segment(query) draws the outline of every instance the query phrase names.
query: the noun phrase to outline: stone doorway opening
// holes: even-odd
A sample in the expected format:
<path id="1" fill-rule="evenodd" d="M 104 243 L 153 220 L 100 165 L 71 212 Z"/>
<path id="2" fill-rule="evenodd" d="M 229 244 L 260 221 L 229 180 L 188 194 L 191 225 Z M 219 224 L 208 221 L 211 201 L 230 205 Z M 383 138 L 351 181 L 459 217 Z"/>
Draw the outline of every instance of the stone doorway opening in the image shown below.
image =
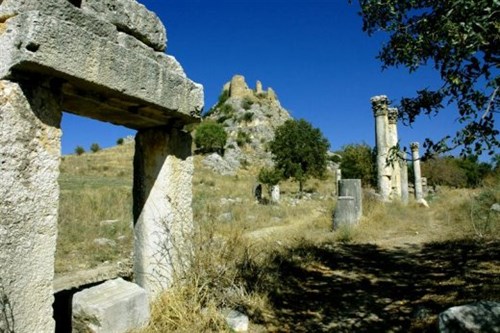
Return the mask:
<path id="1" fill-rule="evenodd" d="M 53 317 L 54 272 L 60 190 L 58 183 L 61 154 L 61 119 L 63 110 L 82 116 L 137 130 L 135 140 L 133 188 L 134 252 L 134 282 L 144 289 L 151 300 L 170 284 L 174 263 L 165 251 L 183 248 L 183 231 L 192 228 L 191 185 L 193 170 L 190 135 L 182 130 L 184 126 L 198 121 L 203 108 L 203 87 L 189 80 L 175 58 L 166 54 L 166 29 L 156 15 L 134 0 L 116 0 L 117 6 L 107 7 L 102 0 L 81 0 L 80 8 L 68 0 L 0 0 L 0 45 L 1 53 L 0 72 L 0 190 L 0 268 L 2 275 L 0 286 L 2 305 L 9 304 L 9 313 L 0 317 L 0 327 L 8 327 L 17 332 L 53 332 L 55 328 Z"/>
<path id="2" fill-rule="evenodd" d="M 70 114 L 65 112 L 62 119 L 62 153 L 58 183 L 60 189 L 58 223 L 58 231 L 54 272 L 54 299 L 53 310 L 56 327 L 56 332 L 70 332 L 72 328 L 72 300 L 75 293 L 108 280 L 120 277 L 132 281 L 133 218 L 132 213 L 133 156 L 134 152 L 134 132 L 114 125 Z M 113 135 L 117 137 L 114 142 L 107 138 Z"/>

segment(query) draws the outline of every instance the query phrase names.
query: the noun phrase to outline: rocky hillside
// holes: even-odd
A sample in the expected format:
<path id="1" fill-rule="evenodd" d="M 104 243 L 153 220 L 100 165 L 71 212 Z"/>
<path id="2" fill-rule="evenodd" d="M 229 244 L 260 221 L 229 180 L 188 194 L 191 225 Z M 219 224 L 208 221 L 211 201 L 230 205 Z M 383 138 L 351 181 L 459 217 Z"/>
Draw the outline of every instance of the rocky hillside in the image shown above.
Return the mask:
<path id="1" fill-rule="evenodd" d="M 263 90 L 262 83 L 257 81 L 255 89 L 249 88 L 243 76 L 236 75 L 224 85 L 221 95 L 217 104 L 211 108 L 205 117 L 205 121 L 210 120 L 215 121 L 223 125 L 228 134 L 228 138 L 223 158 L 213 155 L 208 156 L 205 164 L 215 168 L 221 173 L 233 173 L 243 164 L 271 164 L 271 154 L 265 150 L 268 142 L 273 139 L 275 129 L 291 117 L 287 110 L 282 107 L 273 89 Z"/>

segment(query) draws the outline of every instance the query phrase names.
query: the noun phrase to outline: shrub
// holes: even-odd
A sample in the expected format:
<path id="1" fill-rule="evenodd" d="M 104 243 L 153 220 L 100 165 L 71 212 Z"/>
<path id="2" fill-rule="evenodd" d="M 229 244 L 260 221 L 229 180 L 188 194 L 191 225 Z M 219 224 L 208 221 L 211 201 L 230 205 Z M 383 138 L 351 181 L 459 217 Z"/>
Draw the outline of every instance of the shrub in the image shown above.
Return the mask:
<path id="1" fill-rule="evenodd" d="M 258 181 L 270 187 L 278 184 L 284 175 L 278 170 L 273 168 L 262 168 L 259 173 L 258 176 Z"/>
<path id="2" fill-rule="evenodd" d="M 119 140 L 118 138 L 116 142 L 117 144 L 118 145 L 122 145 L 124 143 L 124 139 L 123 138 L 119 138 Z"/>
<path id="3" fill-rule="evenodd" d="M 195 135 L 195 139 L 194 139 L 196 146 L 205 152 L 212 152 L 217 151 L 222 153 L 227 140 L 227 134 L 221 124 L 209 121 L 205 121 L 200 124 L 197 129 Z"/>
<path id="4" fill-rule="evenodd" d="M 241 102 L 241 107 L 246 110 L 249 110 L 253 104 L 254 102 L 248 97 L 244 97 L 242 101 Z"/>
<path id="5" fill-rule="evenodd" d="M 85 149 L 81 146 L 77 146 L 75 149 L 75 153 L 78 155 L 83 155 L 81 154 L 85 153 Z"/>
<path id="6" fill-rule="evenodd" d="M 233 115 L 234 113 L 234 109 L 232 105 L 230 104 L 224 104 L 219 108 L 221 113 L 224 115 L 229 116 Z"/>
<path id="7" fill-rule="evenodd" d="M 254 114 L 253 112 L 245 112 L 243 115 L 242 120 L 246 122 L 251 122 L 253 120 Z"/>
<path id="8" fill-rule="evenodd" d="M 101 150 L 101 148 L 98 143 L 92 143 L 90 147 L 90 150 L 94 153 L 95 153 Z"/>
<path id="9" fill-rule="evenodd" d="M 239 131 L 237 135 L 236 141 L 239 147 L 241 147 L 245 145 L 246 144 L 251 142 L 251 140 L 248 134 L 248 133 L 240 131 Z"/>
<path id="10" fill-rule="evenodd" d="M 229 90 L 223 90 L 221 94 L 218 98 L 218 104 L 221 105 L 225 103 L 229 98 L 230 97 L 230 93 Z"/>

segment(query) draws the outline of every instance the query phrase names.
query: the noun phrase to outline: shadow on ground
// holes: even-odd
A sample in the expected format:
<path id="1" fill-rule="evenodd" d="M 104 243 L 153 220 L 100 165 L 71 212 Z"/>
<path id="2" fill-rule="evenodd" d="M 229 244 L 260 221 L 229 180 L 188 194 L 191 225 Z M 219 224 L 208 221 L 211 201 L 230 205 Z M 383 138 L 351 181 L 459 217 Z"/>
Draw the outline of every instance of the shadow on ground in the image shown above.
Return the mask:
<path id="1" fill-rule="evenodd" d="M 275 277 L 259 284 L 248 277 L 249 284 L 268 293 L 274 309 L 273 319 L 266 323 L 269 331 L 280 332 L 437 332 L 437 315 L 449 307 L 481 300 L 491 300 L 500 301 L 500 242 L 477 242 L 462 240 L 456 241 L 390 249 L 385 249 L 368 244 L 323 245 L 319 246 L 305 245 L 276 256 L 268 271 L 258 275 L 270 274 Z"/>

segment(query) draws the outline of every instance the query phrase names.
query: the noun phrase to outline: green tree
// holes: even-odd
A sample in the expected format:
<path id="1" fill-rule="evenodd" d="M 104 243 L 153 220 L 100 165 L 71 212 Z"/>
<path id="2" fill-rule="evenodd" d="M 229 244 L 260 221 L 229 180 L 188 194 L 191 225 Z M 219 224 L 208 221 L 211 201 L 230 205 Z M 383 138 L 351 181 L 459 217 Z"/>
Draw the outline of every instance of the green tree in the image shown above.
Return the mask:
<path id="1" fill-rule="evenodd" d="M 380 30 L 389 34 L 389 39 L 382 47 L 378 56 L 384 68 L 402 66 L 406 67 L 412 72 L 425 65 L 431 65 L 438 71 L 442 80 L 442 85 L 437 89 L 425 88 L 416 92 L 416 96 L 402 98 L 399 107 L 403 120 L 408 124 L 413 123 L 419 114 L 435 115 L 445 106 L 457 107 L 458 117 L 452 117 L 453 122 L 457 118 L 463 126 L 452 139 L 448 136 L 437 142 L 427 139 L 424 146 L 428 154 L 461 146 L 461 155 L 479 154 L 485 150 L 491 154 L 500 146 L 498 138 L 499 131 L 495 126 L 495 116 L 500 110 L 499 74 L 500 48 L 500 1 L 494 0 L 359 0 L 363 22 L 363 30 L 371 35 Z"/>
<path id="2" fill-rule="evenodd" d="M 299 189 L 302 193 L 304 182 L 310 177 L 318 177 L 323 175 L 326 169 L 327 159 L 327 152 L 330 145 L 319 129 L 315 128 L 305 120 L 288 120 L 282 125 L 277 128 L 275 132 L 275 138 L 269 143 L 269 149 L 273 155 L 273 159 L 275 163 L 275 168 L 283 174 L 284 179 L 292 178 L 299 183 Z"/>
<path id="3" fill-rule="evenodd" d="M 77 146 L 75 149 L 75 153 L 78 155 L 83 155 L 81 154 L 85 153 L 85 149 L 81 146 Z"/>
<path id="4" fill-rule="evenodd" d="M 268 188 L 278 184 L 282 179 L 283 177 L 282 173 L 278 170 L 274 168 L 262 168 L 259 173 L 258 176 L 258 181 L 268 186 Z"/>
<path id="5" fill-rule="evenodd" d="M 205 152 L 214 152 L 214 151 L 222 153 L 227 140 L 227 134 L 224 129 L 222 125 L 211 121 L 203 121 L 197 128 L 195 134 L 195 143 L 198 148 Z"/>
<path id="6" fill-rule="evenodd" d="M 374 156 L 372 148 L 365 143 L 360 144 L 349 144 L 342 147 L 341 151 L 337 152 L 342 158 L 340 162 L 340 166 L 343 178 L 354 179 L 361 179 L 363 184 L 375 185 L 376 179 L 375 173 L 376 171 L 376 165 L 374 161 Z"/>
<path id="7" fill-rule="evenodd" d="M 95 153 L 101 150 L 101 148 L 98 143 L 92 143 L 90 147 L 90 150 L 94 153 Z"/>
<path id="8" fill-rule="evenodd" d="M 465 172 L 458 164 L 456 159 L 451 156 L 438 156 L 427 160 L 421 164 L 422 170 L 422 175 L 427 178 L 428 185 L 434 186 L 439 185 L 449 186 L 459 188 L 466 187 L 467 183 L 467 177 Z"/>

